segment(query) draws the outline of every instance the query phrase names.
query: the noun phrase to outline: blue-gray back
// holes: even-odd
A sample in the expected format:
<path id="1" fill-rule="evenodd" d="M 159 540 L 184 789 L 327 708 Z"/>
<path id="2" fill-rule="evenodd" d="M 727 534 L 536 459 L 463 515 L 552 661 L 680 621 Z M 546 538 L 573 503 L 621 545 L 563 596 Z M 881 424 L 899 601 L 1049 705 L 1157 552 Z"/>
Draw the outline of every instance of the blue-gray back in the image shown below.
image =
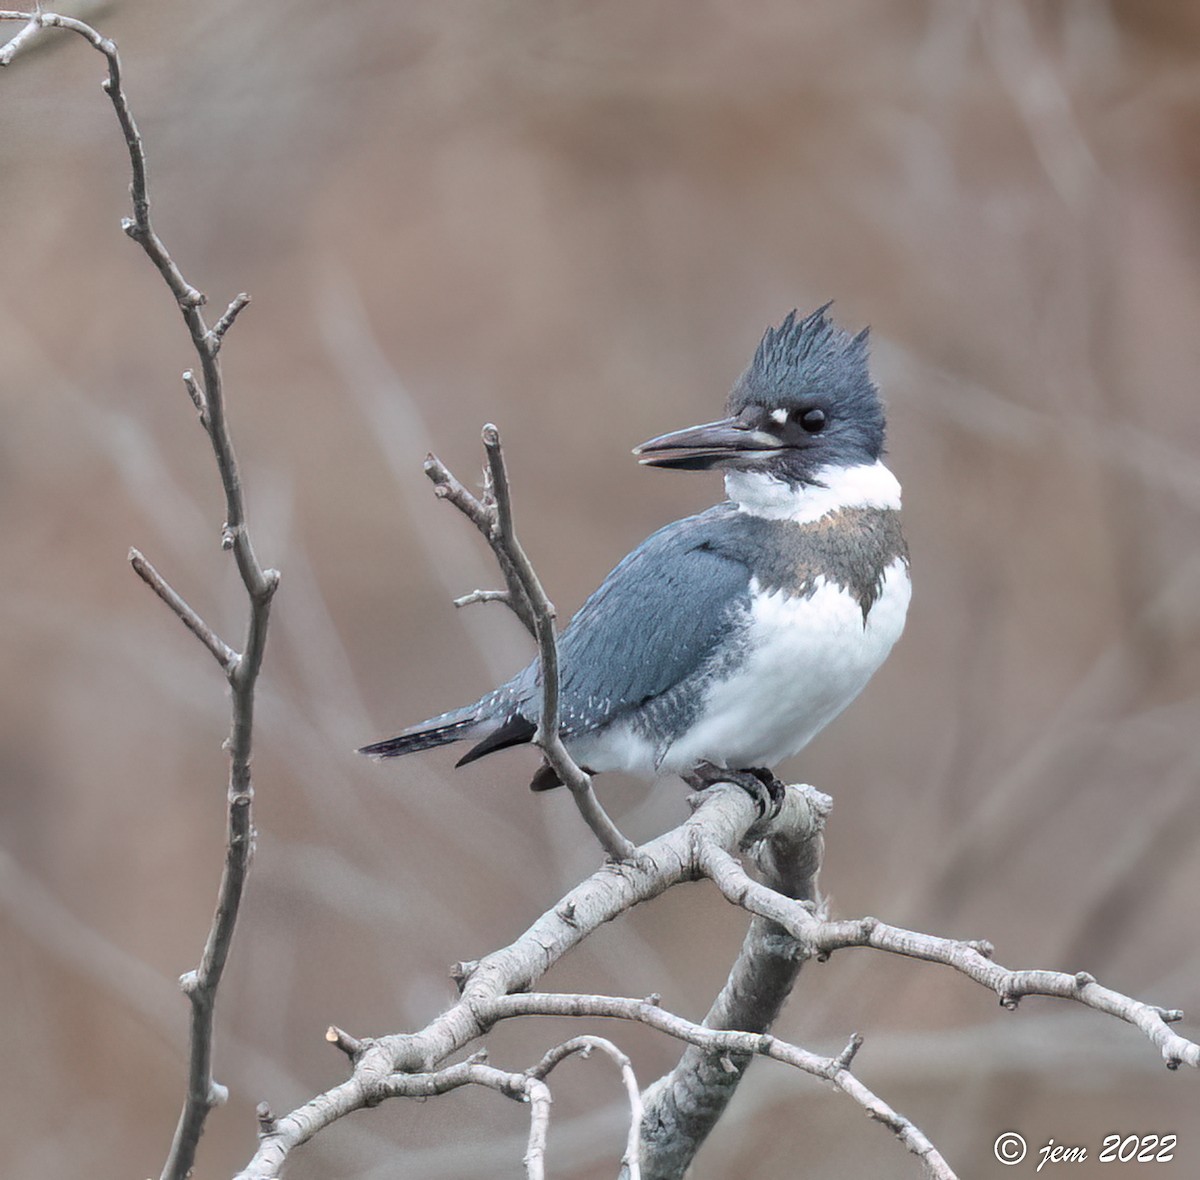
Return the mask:
<path id="1" fill-rule="evenodd" d="M 625 557 L 582 606 L 560 637 L 560 711 L 564 736 L 593 728 L 664 693 L 697 670 L 709 658 L 749 605 L 750 572 L 743 560 L 722 543 L 734 523 L 732 506 L 725 504 L 665 526 Z M 495 694 L 497 706 L 507 697 L 505 712 L 518 711 L 535 724 L 541 712 L 540 664 L 536 661 Z"/>

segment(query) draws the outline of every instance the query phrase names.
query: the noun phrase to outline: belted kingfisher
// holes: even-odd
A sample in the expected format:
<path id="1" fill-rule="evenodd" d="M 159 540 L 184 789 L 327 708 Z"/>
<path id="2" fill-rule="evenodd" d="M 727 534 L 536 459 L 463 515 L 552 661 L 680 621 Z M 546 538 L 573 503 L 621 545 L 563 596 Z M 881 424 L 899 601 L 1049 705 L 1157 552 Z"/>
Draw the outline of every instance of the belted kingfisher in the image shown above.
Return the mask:
<path id="1" fill-rule="evenodd" d="M 900 486 L 883 462 L 885 416 L 867 365 L 867 330 L 852 336 L 826 317 L 827 304 L 802 319 L 794 311 L 767 333 L 728 397 L 726 418 L 656 437 L 634 449 L 642 464 L 688 470 L 724 469 L 727 501 L 660 529 L 625 557 L 579 610 L 559 638 L 561 733 L 569 753 L 588 772 L 625 771 L 648 779 L 674 773 L 696 787 L 731 779 L 751 790 L 781 791 L 772 768 L 804 747 L 860 693 L 902 633 L 910 597 L 909 559 L 899 520 Z M 362 748 L 364 754 L 390 758 L 461 740 L 475 742 L 457 766 L 534 738 L 542 704 L 537 660 L 479 701 L 406 729 L 396 737 Z M 544 765 L 531 784 L 535 791 L 561 785 L 554 771 Z"/>

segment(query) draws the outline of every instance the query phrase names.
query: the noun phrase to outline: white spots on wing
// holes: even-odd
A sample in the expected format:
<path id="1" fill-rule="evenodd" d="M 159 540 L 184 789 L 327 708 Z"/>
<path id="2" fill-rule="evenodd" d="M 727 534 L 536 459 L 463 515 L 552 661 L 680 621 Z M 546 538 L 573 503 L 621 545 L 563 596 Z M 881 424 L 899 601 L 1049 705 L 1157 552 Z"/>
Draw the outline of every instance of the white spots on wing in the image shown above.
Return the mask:
<path id="1" fill-rule="evenodd" d="M 824 467 L 815 472 L 813 484 L 793 485 L 762 472 L 730 470 L 725 475 L 726 493 L 742 512 L 768 519 L 811 523 L 834 511 L 847 508 L 899 509 L 901 505 L 901 488 L 895 477 L 881 461 L 873 464 L 848 467 Z"/>

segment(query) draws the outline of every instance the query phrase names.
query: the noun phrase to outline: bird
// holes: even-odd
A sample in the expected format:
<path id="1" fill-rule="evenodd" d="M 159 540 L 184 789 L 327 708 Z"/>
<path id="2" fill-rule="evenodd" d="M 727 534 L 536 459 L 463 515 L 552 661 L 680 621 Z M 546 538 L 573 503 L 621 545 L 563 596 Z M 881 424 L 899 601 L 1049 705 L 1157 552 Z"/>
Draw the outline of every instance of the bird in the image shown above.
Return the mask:
<path id="1" fill-rule="evenodd" d="M 777 809 L 784 788 L 774 768 L 800 751 L 859 695 L 902 634 L 911 595 L 909 554 L 900 524 L 901 487 L 884 462 L 885 412 L 868 366 L 868 328 L 853 336 L 829 318 L 829 303 L 802 317 L 793 311 L 763 334 L 751 361 L 731 388 L 722 419 L 654 437 L 632 451 L 645 466 L 691 471 L 723 470 L 726 500 L 656 531 L 615 566 L 558 637 L 561 738 L 573 760 L 589 774 L 621 772 L 652 780 L 676 775 L 695 789 L 730 780 Z M 473 703 L 422 722 L 359 752 L 388 759 L 464 740 L 474 742 L 456 765 L 534 740 L 543 703 L 539 661 L 535 660 L 511 679 Z M 544 763 L 529 785 L 536 791 L 561 785 L 558 774 Z"/>

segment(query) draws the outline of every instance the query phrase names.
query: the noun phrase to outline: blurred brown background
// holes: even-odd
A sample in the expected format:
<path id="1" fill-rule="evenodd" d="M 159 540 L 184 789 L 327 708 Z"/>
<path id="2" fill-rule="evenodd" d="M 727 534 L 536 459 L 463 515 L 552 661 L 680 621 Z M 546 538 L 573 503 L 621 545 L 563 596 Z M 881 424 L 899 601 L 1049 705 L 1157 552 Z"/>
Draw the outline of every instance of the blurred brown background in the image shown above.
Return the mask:
<path id="1" fill-rule="evenodd" d="M 873 368 L 891 407 L 891 463 L 903 482 L 917 591 L 906 637 L 860 702 L 785 772 L 835 795 L 824 882 L 837 910 L 995 942 L 1001 963 L 1091 971 L 1113 987 L 1200 1016 L 1200 675 L 1200 422 L 1195 381 L 1200 300 L 1200 8 L 1180 3 L 965 3 L 959 0 L 360 3 L 118 3 L 97 19 L 122 45 L 129 92 L 148 147 L 157 226 L 186 273 L 220 307 L 242 288 L 255 297 L 224 351 L 229 401 L 261 556 L 282 569 L 256 732 L 259 857 L 221 1002 L 217 1074 L 232 1090 L 202 1143 L 198 1177 L 228 1175 L 253 1151 L 255 1102 L 283 1111 L 342 1078 L 345 1063 L 321 1038 L 331 1020 L 360 1035 L 421 1026 L 451 998 L 446 966 L 507 941 L 598 860 L 567 798 L 529 795 L 527 750 L 453 773 L 447 751 L 380 767 L 351 749 L 478 693 L 527 659 L 528 643 L 499 607 L 454 611 L 450 597 L 496 581 L 476 535 L 430 492 L 419 465 L 429 447 L 470 480 L 486 419 L 504 430 L 525 541 L 564 617 L 654 527 L 718 499 L 718 478 L 639 470 L 628 449 L 649 435 L 713 417 L 767 323 L 832 298 L 844 326 L 873 325 Z M 221 861 L 227 705 L 213 662 L 126 568 L 134 543 L 233 641 L 243 625 L 242 595 L 218 541 L 222 507 L 211 458 L 177 375 L 193 359 L 166 289 L 119 229 L 129 176 L 96 54 L 65 34 L 0 75 L 0 519 L 4 676 L 0 727 L 0 1175 L 157 1176 L 182 1096 L 185 1007 L 173 981 L 199 957 Z M 861 1076 L 928 1133 L 965 1177 L 1013 1176 L 990 1158 L 999 1131 L 1093 1146 L 1107 1133 L 1179 1132 L 1178 1162 L 1154 1174 L 1200 1175 L 1196 1076 L 1169 1074 L 1137 1031 L 1057 1002 L 1029 1000 L 1014 1016 L 978 987 L 937 968 L 850 952 L 805 969 L 779 1034 L 830 1051 L 862 1031 Z M 846 1100 L 761 1062 L 696 1167 L 697 1178 L 917 1176 L 917 1164 Z M 295 1158 L 294 1177 L 517 1177 L 526 1115 L 491 1093 L 362 1112 Z M 744 921 L 699 885 L 633 914 L 554 971 L 547 985 L 645 995 L 698 1018 L 725 975 Z M 549 1168 L 562 1177 L 612 1176 L 621 1151 L 622 1095 L 607 1063 L 592 1061 L 558 1074 Z M 605 783 L 618 822 L 641 839 L 684 817 L 684 790 Z M 492 1043 L 495 1064 L 523 1069 L 562 1028 L 504 1028 Z M 676 1057 L 662 1038 L 616 1029 L 646 1084 Z"/>

